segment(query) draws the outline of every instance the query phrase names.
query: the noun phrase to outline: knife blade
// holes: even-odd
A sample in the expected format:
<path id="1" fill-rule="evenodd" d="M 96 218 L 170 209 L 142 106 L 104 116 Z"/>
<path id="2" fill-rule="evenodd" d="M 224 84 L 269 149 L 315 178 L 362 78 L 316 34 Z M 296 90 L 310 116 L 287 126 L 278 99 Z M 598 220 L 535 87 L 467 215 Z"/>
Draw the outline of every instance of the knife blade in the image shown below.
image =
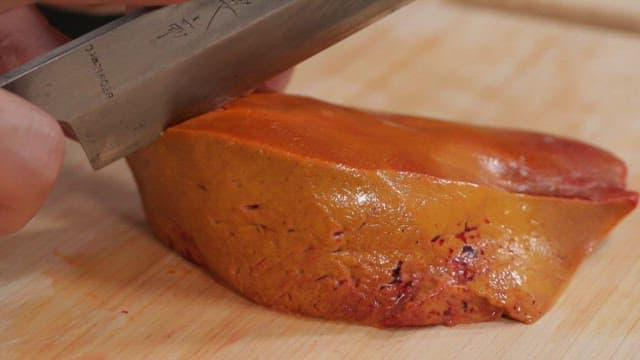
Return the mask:
<path id="1" fill-rule="evenodd" d="M 0 86 L 23 97 L 44 109 L 57 118 L 66 132 L 81 144 L 92 166 L 97 170 L 154 141 L 166 127 L 215 108 L 344 38 L 412 0 L 193 0 L 185 3 L 134 13 L 118 19 L 0 77 Z"/>

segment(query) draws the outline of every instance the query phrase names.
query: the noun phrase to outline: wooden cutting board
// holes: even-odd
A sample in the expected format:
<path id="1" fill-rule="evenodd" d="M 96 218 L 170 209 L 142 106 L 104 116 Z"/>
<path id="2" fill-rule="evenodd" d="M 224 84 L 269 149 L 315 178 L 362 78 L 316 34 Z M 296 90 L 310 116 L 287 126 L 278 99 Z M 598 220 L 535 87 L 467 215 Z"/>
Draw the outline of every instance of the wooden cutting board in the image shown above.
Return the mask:
<path id="1" fill-rule="evenodd" d="M 604 27 L 633 32 L 640 32 L 640 1 L 636 0 L 450 0 L 470 5 L 488 6 L 523 14 L 543 16 L 595 26 Z"/>
<path id="2" fill-rule="evenodd" d="M 148 232 L 131 176 L 122 162 L 94 174 L 77 145 L 69 143 L 68 154 L 58 185 L 44 210 L 20 233 L 0 240 L 0 359 L 27 358 L 93 359 L 292 358 L 364 358 L 505 359 L 510 358 L 569 359 L 637 358 L 640 345 L 640 210 L 629 215 L 584 264 L 552 311 L 535 324 L 526 325 L 507 320 L 463 326 L 387 330 L 316 320 L 278 313 L 253 304 L 212 280 L 209 276 L 157 243 Z M 341 103 L 374 109 L 432 116 L 486 125 L 534 129 L 581 139 L 611 150 L 628 162 L 630 187 L 640 190 L 640 37 L 630 34 L 446 3 L 419 1 L 299 66 L 289 91 Z"/>

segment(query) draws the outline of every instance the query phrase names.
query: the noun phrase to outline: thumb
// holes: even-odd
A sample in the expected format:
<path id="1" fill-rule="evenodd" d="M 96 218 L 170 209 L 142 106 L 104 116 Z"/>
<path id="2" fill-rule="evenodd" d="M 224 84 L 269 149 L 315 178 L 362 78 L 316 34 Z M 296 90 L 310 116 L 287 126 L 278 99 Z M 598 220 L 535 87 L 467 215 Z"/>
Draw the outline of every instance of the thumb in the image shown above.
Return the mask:
<path id="1" fill-rule="evenodd" d="M 52 117 L 34 105 L 10 93 L 0 89 L 0 236 L 19 230 L 31 219 L 44 202 L 52 188 L 63 161 L 64 147 L 64 138 L 61 128 Z"/>

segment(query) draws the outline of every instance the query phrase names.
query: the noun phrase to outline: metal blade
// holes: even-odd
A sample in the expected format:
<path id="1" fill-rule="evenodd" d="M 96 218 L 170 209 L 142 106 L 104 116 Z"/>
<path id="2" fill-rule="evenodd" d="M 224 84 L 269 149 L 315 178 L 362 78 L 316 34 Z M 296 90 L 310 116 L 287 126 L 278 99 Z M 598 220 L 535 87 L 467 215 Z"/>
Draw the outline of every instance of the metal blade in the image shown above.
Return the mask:
<path id="1" fill-rule="evenodd" d="M 59 120 L 65 129 L 81 143 L 93 167 L 98 169 L 152 142 L 169 125 L 210 110 L 239 95 L 405 4 L 411 0 L 195 0 L 184 4 L 164 7 L 150 12 L 130 15 L 84 36 L 50 54 L 0 78 L 0 86 L 26 98 L 49 112 Z"/>

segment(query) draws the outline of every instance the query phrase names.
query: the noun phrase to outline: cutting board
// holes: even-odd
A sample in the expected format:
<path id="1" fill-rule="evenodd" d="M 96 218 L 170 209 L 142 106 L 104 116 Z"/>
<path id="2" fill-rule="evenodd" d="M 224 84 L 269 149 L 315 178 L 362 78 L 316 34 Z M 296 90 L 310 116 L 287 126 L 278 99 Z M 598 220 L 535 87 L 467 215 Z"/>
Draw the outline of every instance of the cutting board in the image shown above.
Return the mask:
<path id="1" fill-rule="evenodd" d="M 593 26 L 613 28 L 620 30 L 634 32 L 640 32 L 640 1 L 636 0 L 450 0 L 470 5 L 488 6 L 523 14 L 550 17 L 566 21 L 570 21 Z"/>
<path id="2" fill-rule="evenodd" d="M 265 358 L 270 359 L 384 358 L 483 359 L 532 358 L 538 359 L 639 358 L 640 339 L 640 210 L 628 216 L 584 263 L 553 309 L 535 324 L 527 325 L 505 319 L 491 323 L 388 330 L 300 317 L 276 312 L 249 302 L 155 241 L 148 230 L 131 176 L 122 161 L 99 172 L 91 171 L 78 145 L 69 142 L 66 160 L 59 182 L 45 207 L 23 231 L 0 240 L 0 358 L 121 359 Z M 640 189 L 640 38 L 629 33 L 572 24 L 444 2 L 419 1 L 299 66 L 288 91 L 353 106 L 435 117 L 483 125 L 533 129 L 583 140 L 607 148 L 628 162 L 630 188 Z"/>

